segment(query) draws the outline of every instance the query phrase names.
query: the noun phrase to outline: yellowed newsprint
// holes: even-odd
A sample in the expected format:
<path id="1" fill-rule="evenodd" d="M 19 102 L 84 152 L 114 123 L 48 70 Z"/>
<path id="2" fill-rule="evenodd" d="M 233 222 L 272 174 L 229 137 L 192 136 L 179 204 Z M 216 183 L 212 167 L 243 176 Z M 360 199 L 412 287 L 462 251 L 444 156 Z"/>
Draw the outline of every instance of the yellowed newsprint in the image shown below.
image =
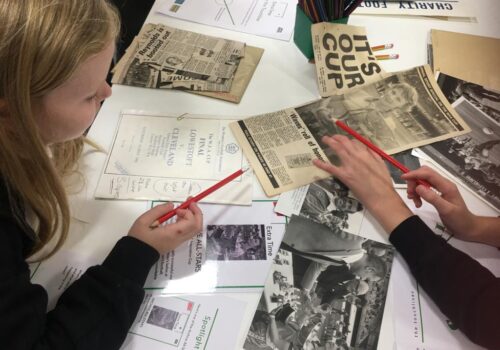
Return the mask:
<path id="1" fill-rule="evenodd" d="M 390 154 L 464 134 L 470 131 L 469 127 L 448 103 L 435 81 L 429 66 L 423 66 L 393 74 L 375 83 L 361 87 L 355 91 L 314 101 L 305 105 L 247 118 L 230 124 L 235 137 L 254 170 L 267 196 L 273 196 L 329 176 L 312 164 L 312 159 L 316 158 L 336 162 L 336 156 L 320 139 L 325 135 L 345 133 L 337 128 L 332 118 L 341 119 L 353 129 Z"/>
<path id="2" fill-rule="evenodd" d="M 311 27 L 314 54 L 316 67 L 317 79 L 320 95 L 324 97 L 343 94 L 348 92 L 361 86 L 369 84 L 382 79 L 385 72 L 379 64 L 370 47 L 364 27 L 323 22 L 315 24 Z"/>

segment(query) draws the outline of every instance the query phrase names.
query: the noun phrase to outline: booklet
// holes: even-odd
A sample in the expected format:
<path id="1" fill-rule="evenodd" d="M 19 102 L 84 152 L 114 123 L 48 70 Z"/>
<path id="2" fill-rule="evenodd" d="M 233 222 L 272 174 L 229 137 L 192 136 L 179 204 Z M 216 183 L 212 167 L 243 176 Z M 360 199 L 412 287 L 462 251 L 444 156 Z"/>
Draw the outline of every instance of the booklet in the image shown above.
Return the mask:
<path id="1" fill-rule="evenodd" d="M 184 350 L 201 349 L 210 350 L 231 349 L 235 348 L 244 313 L 247 305 L 242 301 L 218 295 L 189 295 L 169 296 L 147 292 L 137 316 L 121 349 L 126 350 L 140 349 L 157 350 Z"/>
<path id="2" fill-rule="evenodd" d="M 146 113 L 135 111 L 123 111 L 117 126 L 116 132 L 95 193 L 96 198 L 145 200 L 184 201 L 189 196 L 193 196 L 210 187 L 239 169 L 246 167 L 247 163 L 240 148 L 229 129 L 228 125 L 232 120 L 206 116 L 186 114 L 180 117 L 167 116 L 156 113 Z M 252 194 L 252 173 L 248 171 L 240 177 L 204 198 L 202 202 L 247 205 L 251 204 Z"/>
<path id="3" fill-rule="evenodd" d="M 196 237 L 180 246 L 172 252 L 162 255 L 157 263 L 152 268 L 145 284 L 145 288 L 149 290 L 160 290 L 165 293 L 198 293 L 231 291 L 244 292 L 259 290 L 263 288 L 273 256 L 275 255 L 284 232 L 286 222 L 286 218 L 274 213 L 274 201 L 254 201 L 251 206 L 232 206 L 212 204 L 204 204 L 200 205 L 204 214 L 203 231 Z"/>

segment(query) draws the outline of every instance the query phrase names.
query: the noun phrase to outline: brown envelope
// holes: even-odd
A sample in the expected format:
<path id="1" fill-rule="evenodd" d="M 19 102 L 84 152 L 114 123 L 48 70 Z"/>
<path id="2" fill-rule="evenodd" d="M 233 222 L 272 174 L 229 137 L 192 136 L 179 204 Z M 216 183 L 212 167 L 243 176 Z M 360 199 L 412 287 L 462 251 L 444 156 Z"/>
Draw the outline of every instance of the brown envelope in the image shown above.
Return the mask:
<path id="1" fill-rule="evenodd" d="M 433 64 L 434 73 L 439 71 L 451 76 L 495 90 L 500 91 L 500 70 L 498 62 L 500 55 L 500 39 L 491 38 L 459 33 L 450 32 L 432 29 L 431 33 Z"/>

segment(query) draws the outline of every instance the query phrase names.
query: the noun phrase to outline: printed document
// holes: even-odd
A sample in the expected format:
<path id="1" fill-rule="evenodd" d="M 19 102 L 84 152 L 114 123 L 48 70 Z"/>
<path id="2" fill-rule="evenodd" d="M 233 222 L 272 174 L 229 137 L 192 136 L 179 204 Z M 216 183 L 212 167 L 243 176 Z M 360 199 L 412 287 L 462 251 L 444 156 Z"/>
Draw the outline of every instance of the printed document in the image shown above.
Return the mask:
<path id="1" fill-rule="evenodd" d="M 191 295 L 169 296 L 147 292 L 135 321 L 121 350 L 145 349 L 152 350 L 180 350 L 203 349 L 209 350 L 234 349 L 235 347 L 246 305 L 243 301 L 216 295 Z"/>
<path id="2" fill-rule="evenodd" d="M 284 232 L 286 220 L 284 216 L 280 216 L 274 213 L 274 201 L 254 201 L 251 206 L 231 206 L 211 204 L 204 204 L 200 206 L 204 214 L 204 227 L 202 232 L 190 241 L 184 243 L 172 252 L 163 254 L 151 270 L 145 284 L 146 289 L 160 290 L 165 293 L 202 293 L 226 291 L 259 291 L 263 288 L 273 256 L 275 255 Z"/>
<path id="3" fill-rule="evenodd" d="M 431 0 L 399 1 L 392 2 L 381 0 L 365 0 L 359 5 L 353 13 L 353 15 L 386 15 L 409 16 L 419 16 L 442 17 L 446 18 L 450 17 L 471 18 L 475 17 L 472 4 L 476 3 L 470 0 L 439 0 L 435 1 Z"/>
<path id="4" fill-rule="evenodd" d="M 172 17 L 230 30 L 252 34 L 286 41 L 290 40 L 294 27 L 296 4 L 296 0 L 219 0 L 165 0 L 160 8 L 158 12 Z"/>
<path id="5" fill-rule="evenodd" d="M 189 196 L 196 195 L 246 165 L 246 161 L 228 126 L 231 120 L 216 119 L 205 116 L 185 115 L 180 118 L 163 116 L 158 114 L 143 114 L 131 111 L 124 111 L 121 116 L 113 142 L 94 196 L 100 198 L 183 201 Z M 247 173 L 206 197 L 203 201 L 215 203 L 250 205 L 252 196 L 252 184 L 251 171 Z"/>

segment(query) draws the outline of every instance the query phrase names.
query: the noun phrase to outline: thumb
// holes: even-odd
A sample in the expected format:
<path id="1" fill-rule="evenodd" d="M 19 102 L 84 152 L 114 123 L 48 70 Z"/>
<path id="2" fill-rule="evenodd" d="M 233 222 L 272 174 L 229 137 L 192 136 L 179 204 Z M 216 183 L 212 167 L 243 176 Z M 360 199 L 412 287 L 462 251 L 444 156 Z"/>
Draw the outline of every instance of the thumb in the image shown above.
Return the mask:
<path id="1" fill-rule="evenodd" d="M 433 190 L 422 185 L 418 185 L 415 190 L 418 195 L 426 201 L 435 207 L 439 214 L 442 215 L 448 213 L 452 209 L 453 205 L 441 197 L 438 193 Z"/>

